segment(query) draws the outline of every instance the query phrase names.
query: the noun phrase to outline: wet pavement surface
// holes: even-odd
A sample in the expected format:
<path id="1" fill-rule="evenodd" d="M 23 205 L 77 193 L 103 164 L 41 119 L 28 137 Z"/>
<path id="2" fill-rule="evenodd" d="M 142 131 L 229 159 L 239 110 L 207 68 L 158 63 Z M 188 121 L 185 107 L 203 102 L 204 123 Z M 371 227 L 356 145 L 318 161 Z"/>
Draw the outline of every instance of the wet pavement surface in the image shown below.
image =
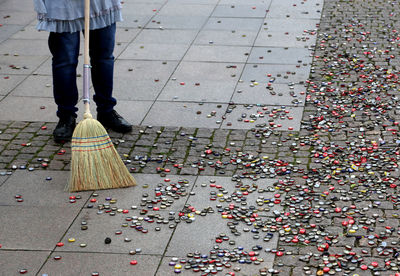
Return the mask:
<path id="1" fill-rule="evenodd" d="M 30 0 L 22 7 L 13 1 L 2 0 L 0 7 L 0 275 L 247 275 L 400 275 L 399 149 L 399 49 L 400 45 L 398 1 L 278 0 L 184 0 L 124 1 L 124 21 L 117 26 L 115 94 L 119 101 L 118 111 L 135 125 L 132 132 L 124 135 L 109 132 L 121 157 L 138 182 L 137 187 L 70 194 L 64 191 L 69 175 L 70 144 L 54 144 L 51 134 L 56 124 L 51 86 L 50 58 L 46 43 L 47 34 L 34 31 L 35 18 Z"/>

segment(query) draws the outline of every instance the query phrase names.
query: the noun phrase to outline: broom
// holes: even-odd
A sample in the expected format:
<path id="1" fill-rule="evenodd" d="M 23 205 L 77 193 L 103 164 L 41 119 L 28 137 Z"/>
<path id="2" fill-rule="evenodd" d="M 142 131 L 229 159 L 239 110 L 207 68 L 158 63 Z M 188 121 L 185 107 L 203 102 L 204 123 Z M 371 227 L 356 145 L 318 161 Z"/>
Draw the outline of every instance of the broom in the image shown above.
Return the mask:
<path id="1" fill-rule="evenodd" d="M 90 109 L 90 99 L 89 95 L 90 77 L 89 52 L 89 29 L 90 7 L 90 0 L 85 0 L 84 53 L 83 92 L 83 100 L 85 108 L 84 118 L 75 128 L 71 142 L 72 157 L 71 166 L 71 172 L 68 190 L 72 192 L 77 191 L 117 188 L 127 187 L 136 185 L 136 181 L 129 172 L 121 159 L 104 127 L 97 120 L 93 119 Z"/>

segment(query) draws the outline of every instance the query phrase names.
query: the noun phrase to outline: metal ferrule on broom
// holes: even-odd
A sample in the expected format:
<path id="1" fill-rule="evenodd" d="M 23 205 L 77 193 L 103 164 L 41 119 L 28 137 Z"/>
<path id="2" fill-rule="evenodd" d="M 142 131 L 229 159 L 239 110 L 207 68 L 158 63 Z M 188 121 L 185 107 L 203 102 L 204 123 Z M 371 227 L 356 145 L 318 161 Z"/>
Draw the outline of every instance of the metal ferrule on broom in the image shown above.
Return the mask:
<path id="1" fill-rule="evenodd" d="M 89 93 L 90 85 L 90 70 L 91 66 L 87 64 L 84 64 L 83 67 L 83 100 L 84 104 L 89 103 L 90 103 L 90 97 Z"/>
<path id="2" fill-rule="evenodd" d="M 88 64 L 84 64 L 83 67 L 83 101 L 85 108 L 85 112 L 84 117 L 87 118 L 91 117 L 90 114 L 90 97 L 89 93 L 90 85 L 90 72 L 91 66 Z"/>

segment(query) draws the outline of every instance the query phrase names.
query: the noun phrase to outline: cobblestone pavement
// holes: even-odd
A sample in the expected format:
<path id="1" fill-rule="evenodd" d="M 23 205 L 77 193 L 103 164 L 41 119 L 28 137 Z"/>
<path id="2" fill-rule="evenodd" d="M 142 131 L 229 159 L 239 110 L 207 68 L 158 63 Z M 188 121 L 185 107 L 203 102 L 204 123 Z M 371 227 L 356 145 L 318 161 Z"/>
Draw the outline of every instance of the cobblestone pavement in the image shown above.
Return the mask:
<path id="1" fill-rule="evenodd" d="M 140 184 L 135 188 L 70 194 L 63 191 L 69 171 L 70 154 L 69 145 L 54 144 L 51 135 L 55 119 L 44 120 L 39 110 L 42 103 L 38 100 L 31 121 L 22 115 L 1 117 L 0 128 L 0 275 L 98 275 L 214 275 L 400 275 L 399 170 L 399 53 L 400 46 L 398 1 L 343 1 L 335 0 L 315 1 L 220 1 L 202 0 L 195 3 L 175 0 L 159 3 L 155 0 L 152 4 L 126 1 L 125 7 L 128 18 L 120 27 L 139 35 L 127 39 L 117 61 L 121 74 L 135 70 L 136 62 L 151 72 L 160 72 L 148 81 L 138 79 L 137 90 L 149 88 L 155 97 L 137 100 L 123 99 L 121 109 L 136 125 L 131 133 L 124 135 L 110 132 L 119 154 Z M 28 72 L 24 84 L 0 88 L 3 105 L 27 100 L 26 84 L 38 88 L 47 82 L 49 74 L 44 66 Z M 165 35 L 158 41 L 152 31 L 180 29 L 174 48 Z M 2 56 L 0 68 L 7 65 L 11 73 L 0 70 L 4 81 L 17 76 L 7 56 Z M 7 28 L 15 34 L 4 38 L 0 51 L 9 50 L 10 40 L 20 40 L 18 29 Z M 11 1 L 0 1 L 0 15 L 6 19 L 13 6 Z M 167 52 L 165 65 L 151 47 L 156 43 Z M 28 62 L 49 65 L 48 60 L 31 54 Z M 190 50 L 177 50 L 185 40 L 195 41 Z M 143 114 L 138 117 L 127 109 L 143 106 Z M 138 6 L 151 7 L 152 13 L 138 12 Z M 150 56 L 160 63 L 156 66 L 145 62 Z M 44 105 L 46 112 L 51 112 L 50 98 Z M 221 71 L 229 77 L 211 77 Z M 147 56 L 140 52 L 141 45 L 149 51 Z M 240 30 L 241 36 L 233 35 L 232 28 Z M 277 56 L 263 56 L 284 49 Z M 175 68 L 157 71 L 163 65 Z M 232 91 L 228 96 L 222 92 L 229 87 Z M 35 71 L 39 72 L 40 80 L 34 80 Z M 208 92 L 213 86 L 219 95 Z M 216 69 L 209 64 L 223 65 Z"/>

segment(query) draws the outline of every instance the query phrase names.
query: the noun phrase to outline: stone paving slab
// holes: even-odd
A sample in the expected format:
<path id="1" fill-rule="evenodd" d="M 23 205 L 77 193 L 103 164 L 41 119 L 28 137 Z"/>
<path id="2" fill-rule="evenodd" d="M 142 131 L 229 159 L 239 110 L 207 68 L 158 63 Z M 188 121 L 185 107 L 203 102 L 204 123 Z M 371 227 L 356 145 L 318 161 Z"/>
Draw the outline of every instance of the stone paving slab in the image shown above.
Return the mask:
<path id="1" fill-rule="evenodd" d="M 19 25 L 23 26 L 28 24 L 34 20 L 36 18 L 34 13 L 33 13 L 29 10 L 25 9 L 29 6 L 25 6 L 26 7 L 22 10 L 12 9 L 7 9 L 5 6 L 4 10 L 0 10 L 0 18 L 2 18 L 2 24 L 13 25 Z M 33 5 L 28 5 L 31 6 Z"/>
<path id="2" fill-rule="evenodd" d="M 53 98 L 53 91 L 52 76 L 29 76 L 21 82 L 9 95 L 17 97 L 44 97 Z"/>
<path id="3" fill-rule="evenodd" d="M 233 32 L 229 30 L 201 30 L 193 44 L 198 45 L 210 45 L 210 44 L 214 45 L 247 46 L 252 46 L 257 36 L 258 31 L 248 31 L 250 30 Z"/>
<path id="4" fill-rule="evenodd" d="M 9 75 L 0 75 L 0 94 L 1 96 L 5 96 L 7 95 L 17 86 L 27 77 L 24 76 L 19 76 L 15 75 L 10 77 Z"/>
<path id="5" fill-rule="evenodd" d="M 34 20 L 34 23 L 26 26 L 22 28 L 17 32 L 10 37 L 11 39 L 15 39 L 24 40 L 22 39 L 31 40 L 48 40 L 48 36 L 49 36 L 48 32 L 42 31 L 38 31 L 36 28 L 36 23 Z"/>
<path id="6" fill-rule="evenodd" d="M 177 101 L 200 102 L 213 102 L 224 103 L 228 102 L 231 98 L 236 85 L 236 80 L 234 78 L 223 81 L 217 81 L 202 79 L 199 83 L 195 81 L 193 82 L 188 79 L 185 81 L 185 85 L 183 85 L 178 81 L 169 81 L 158 97 L 156 101 Z"/>
<path id="7" fill-rule="evenodd" d="M 247 5 L 221 5 L 221 4 L 217 6 L 216 7 L 212 15 L 214 17 L 235 17 L 244 18 L 242 17 L 249 18 L 264 18 L 266 15 L 271 3 L 271 1 L 264 1 L 266 2 L 261 4 Z"/>
<path id="8" fill-rule="evenodd" d="M 131 1 L 122 3 L 122 5 L 126 5 L 127 8 L 128 6 L 129 8 L 130 4 L 164 4 L 168 1 L 166 0 L 152 0 L 148 1 L 144 0 L 131 0 Z"/>
<path id="9" fill-rule="evenodd" d="M 128 18 L 130 19 L 135 17 L 133 16 L 142 15 L 155 15 L 164 4 L 165 3 L 161 2 L 157 3 L 156 1 L 143 2 L 145 1 L 139 2 L 125 1 L 122 5 L 125 12 L 124 13 L 124 18 Z"/>
<path id="10" fill-rule="evenodd" d="M 228 202 L 225 198 L 228 198 L 239 189 L 235 188 L 235 184 L 230 177 L 216 176 L 198 176 L 191 195 L 186 203 L 194 206 L 198 210 L 202 210 L 212 205 L 213 209 L 217 205 L 221 204 L 224 206 L 231 204 L 242 205 L 240 198 L 237 201 L 233 200 Z M 241 206 L 254 206 L 257 198 L 259 197 L 272 198 L 274 193 L 268 192 L 259 193 L 255 191 L 255 192 L 249 194 L 246 198 L 246 203 Z M 273 187 L 274 180 L 268 179 L 259 180 L 255 183 L 248 179 L 243 179 L 242 184 L 252 186 L 253 182 L 261 189 L 267 190 Z M 260 211 L 259 215 L 270 215 L 270 211 L 277 210 L 281 210 L 281 206 L 277 206 L 269 211 Z M 221 189 L 210 187 L 211 183 L 222 187 Z M 211 197 L 216 194 L 218 195 L 216 200 L 210 200 Z M 226 220 L 220 218 L 220 219 L 226 223 Z M 204 187 L 201 185 L 203 184 L 207 185 Z"/>
<path id="11" fill-rule="evenodd" d="M 0 253 L 0 275 L 2 276 L 21 275 L 20 271 L 24 269 L 28 271 L 24 275 L 37 275 L 42 265 L 47 259 L 51 252 L 49 251 L 10 251 L 2 250 Z"/>
<path id="12" fill-rule="evenodd" d="M 100 191 L 96 192 L 99 196 L 99 199 L 103 200 L 108 197 L 116 198 L 118 202 L 114 205 L 119 209 L 129 209 L 133 206 L 136 206 L 140 209 L 148 209 L 146 205 L 152 205 L 151 203 L 142 205 L 143 201 L 146 202 L 146 199 L 153 199 L 155 196 L 155 189 L 158 187 L 164 189 L 168 187 L 170 183 L 177 183 L 181 180 L 187 180 L 188 183 L 185 188 L 187 194 L 191 191 L 195 182 L 196 178 L 195 176 L 179 176 L 173 175 L 163 178 L 156 174 L 135 174 L 134 177 L 139 185 L 125 189 Z M 176 199 L 171 195 L 163 195 L 164 199 L 173 201 L 166 210 L 171 211 L 178 211 L 182 209 L 187 200 L 187 196 L 181 196 Z"/>
<path id="13" fill-rule="evenodd" d="M 220 63 L 198 62 L 181 62 L 174 73 L 171 77 L 171 81 L 175 78 L 178 82 L 197 82 L 201 84 L 202 81 L 213 80 L 211 81 L 228 82 L 233 79 L 236 80 L 240 77 L 239 76 L 243 69 L 243 65 L 234 63 Z"/>
<path id="14" fill-rule="evenodd" d="M 192 223 L 183 223 L 179 224 L 168 247 L 164 261 L 160 269 L 166 272 L 168 269 L 165 261 L 168 257 L 181 256 L 197 251 L 203 254 L 207 254 L 213 247 L 216 244 L 221 248 L 228 248 L 232 249 L 242 245 L 246 251 L 251 251 L 252 246 L 261 244 L 264 247 L 275 247 L 277 243 L 277 235 L 268 242 L 261 242 L 254 239 L 254 244 L 249 244 L 249 240 L 251 233 L 244 233 L 240 236 L 235 236 L 229 233 L 229 230 L 226 224 L 229 220 L 221 218 L 219 213 L 209 213 L 205 216 L 195 215 Z M 228 177 L 198 177 L 194 188 L 187 203 L 199 211 L 211 207 L 216 210 L 218 205 L 226 206 L 233 203 L 241 206 L 245 206 L 238 201 L 226 202 L 221 200 L 230 195 L 235 189 L 233 184 Z M 275 256 L 264 252 L 259 255 L 265 260 L 260 266 L 271 267 Z M 221 244 L 215 242 L 215 240 L 220 233 L 225 233 L 235 244 L 230 245 L 227 241 Z M 249 267 L 243 266 L 241 270 L 244 273 L 256 273 L 259 267 L 255 266 Z M 207 201 L 212 191 L 221 192 L 221 197 L 217 197 L 216 201 Z M 248 195 L 246 203 L 252 204 L 256 198 L 260 196 L 258 193 Z M 272 180 L 257 182 L 258 186 L 265 189 L 269 186 L 267 182 L 272 184 Z M 246 228 L 245 224 L 241 225 L 240 222 L 237 229 Z M 210 187 L 211 184 L 223 187 L 221 188 Z M 263 193 L 262 195 L 267 197 L 273 194 Z M 249 184 L 245 180 L 244 185 Z M 204 188 L 202 184 L 207 184 Z M 201 228 L 196 226 L 200 224 Z"/>
<path id="15" fill-rule="evenodd" d="M 131 123 L 135 125 L 140 125 L 143 121 L 146 115 L 149 111 L 152 105 L 152 101 L 130 101 L 120 100 L 117 104 L 116 109 L 119 113 Z M 83 107 L 83 103 L 79 103 L 79 107 Z M 97 114 L 94 112 L 93 110 L 93 114 Z"/>
<path id="16" fill-rule="evenodd" d="M 200 4 L 188 4 L 190 3 L 185 4 L 179 3 L 167 2 L 158 13 L 158 15 L 163 16 L 180 16 L 184 14 L 186 16 L 210 16 L 214 9 L 214 5 Z"/>
<path id="17" fill-rule="evenodd" d="M 168 261 L 168 257 L 184 256 L 188 253 L 194 253 L 196 250 L 202 254 L 208 254 L 215 244 L 215 240 L 220 233 L 225 234 L 230 238 L 229 241 L 235 241 L 235 245 L 229 245 L 227 241 L 217 245 L 223 249 L 233 249 L 239 247 L 243 247 L 245 251 L 252 251 L 252 246 L 259 244 L 266 247 L 275 247 L 277 243 L 277 239 L 274 239 L 267 243 L 258 241 L 250 242 L 249 237 L 246 233 L 236 237 L 228 233 L 223 230 L 226 222 L 220 219 L 218 214 L 211 214 L 204 217 L 197 218 L 195 222 L 178 226 L 170 243 L 159 271 L 166 272 L 172 268 L 167 269 L 166 261 Z M 273 267 L 274 255 L 261 251 L 260 250 L 259 257 L 265 259 L 259 266 L 234 263 L 232 267 L 240 267 L 240 270 L 243 275 L 255 275 L 261 267 Z M 197 223 L 202 224 L 202 227 L 195 226 Z M 226 272 L 231 271 L 233 269 L 227 269 Z"/>
<path id="18" fill-rule="evenodd" d="M 322 11 L 323 1 L 319 0 L 320 1 L 301 1 L 290 0 L 286 1 L 272 1 L 267 17 L 276 18 L 288 17 L 293 18 L 304 18 L 309 19 L 311 18 L 320 20 L 321 15 Z"/>
<path id="19" fill-rule="evenodd" d="M 128 28 L 142 28 L 152 19 L 153 15 L 153 14 L 138 15 L 132 11 L 132 12 L 131 12 L 128 11 L 124 13 L 124 21 L 120 22 L 118 25 L 119 27 Z"/>
<path id="20" fill-rule="evenodd" d="M 239 83 L 236 88 L 236 90 L 232 97 L 232 101 L 238 104 L 252 104 L 256 98 L 257 99 L 257 103 L 261 104 L 282 106 L 283 105 L 304 106 L 305 102 L 305 94 L 306 88 L 301 85 L 295 85 L 291 86 L 287 84 L 275 84 L 268 86 L 268 84 L 262 83 L 257 85 L 253 85 L 246 83 Z M 272 90 L 266 88 L 268 87 L 272 88 Z"/>
<path id="21" fill-rule="evenodd" d="M 316 39 L 315 35 L 311 36 L 303 32 L 293 33 L 294 32 L 289 33 L 272 31 L 268 30 L 261 30 L 255 42 L 254 46 L 277 47 L 293 47 L 297 48 L 308 47 L 316 43 Z"/>
<path id="22" fill-rule="evenodd" d="M 143 125 L 162 126 L 175 126 L 179 124 L 183 127 L 196 127 L 219 128 L 220 125 L 217 122 L 225 112 L 227 105 L 222 103 L 219 109 L 216 104 L 205 103 L 201 105 L 197 103 L 185 102 L 156 102 L 149 111 L 142 123 Z M 215 116 L 207 117 L 210 114 L 215 110 Z M 201 114 L 197 113 L 201 112 Z"/>
<path id="23" fill-rule="evenodd" d="M 176 60 L 180 60 L 184 55 L 188 49 L 188 45 L 179 44 L 175 45 L 167 44 L 145 44 L 131 43 L 121 55 L 120 58 L 123 59 L 130 59 L 153 60 L 159 60 L 163 61 Z"/>
<path id="24" fill-rule="evenodd" d="M 277 64 L 310 64 L 312 60 L 309 49 L 299 48 L 281 48 L 259 47 L 254 47 L 252 50 L 248 60 L 249 63 L 254 63 Z"/>
<path id="25" fill-rule="evenodd" d="M 121 42 L 129 43 L 135 38 L 137 37 L 141 30 L 140 29 L 124 28 L 119 27 L 119 25 L 117 26 L 116 35 L 116 44 L 123 43 Z"/>
<path id="26" fill-rule="evenodd" d="M 158 264 L 161 260 L 161 256 L 149 255 L 141 255 L 131 256 L 127 254 L 111 254 L 97 253 L 57 252 L 52 254 L 39 273 L 39 275 L 45 274 L 52 275 L 59 275 L 64 271 L 68 271 L 68 274 L 73 275 L 92 275 L 92 273 L 96 272 L 100 275 L 141 275 L 146 276 L 155 275 Z M 132 260 L 136 260 L 138 264 L 134 265 L 129 264 Z M 54 256 L 61 256 L 61 260 L 54 260 Z"/>
<path id="27" fill-rule="evenodd" d="M 284 65 L 278 64 L 274 65 L 266 64 L 246 64 L 242 74 L 241 79 L 246 82 L 251 82 L 253 81 L 261 83 L 269 82 L 272 78 L 276 78 L 272 81 L 275 83 L 298 83 L 305 82 L 309 74 L 310 66 L 300 66 L 298 69 L 297 65 Z M 268 77 L 268 74 L 271 74 L 271 77 Z"/>
<path id="28" fill-rule="evenodd" d="M 116 65 L 116 69 L 119 73 L 114 77 L 114 83 L 115 97 L 120 100 L 130 100 L 134 101 L 147 100 L 154 101 L 161 91 L 171 75 L 174 71 L 177 65 L 177 62 L 169 61 L 170 62 L 152 61 L 141 61 L 121 60 L 117 60 Z"/>
<path id="29" fill-rule="evenodd" d="M 197 34 L 197 30 L 174 30 L 152 29 L 143 29 L 140 33 L 135 39 L 134 42 L 138 44 L 172 44 L 176 45 L 177 44 L 181 44 L 190 45 L 196 36 Z"/>
<path id="30" fill-rule="evenodd" d="M 12 206 L 55 207 L 62 207 L 70 209 L 78 209 L 82 208 L 90 196 L 91 192 L 70 193 L 65 191 L 64 190 L 69 177 L 69 172 L 46 171 L 30 172 L 26 171 L 18 171 L 11 175 L 0 188 L 0 205 Z M 76 196 L 79 195 L 83 198 L 72 204 L 68 201 L 70 196 Z M 19 195 L 23 198 L 23 202 L 17 202 L 15 195 Z M 47 180 L 50 176 L 51 179 Z"/>
<path id="31" fill-rule="evenodd" d="M 3 120 L 33 121 L 40 121 L 57 122 L 57 119 L 54 115 L 56 111 L 56 107 L 52 98 L 33 97 L 28 101 L 23 97 L 18 97 L 8 96 L 0 102 L 0 118 Z M 40 106 L 45 106 L 47 109 L 41 109 Z"/>
<path id="32" fill-rule="evenodd" d="M 207 22 L 203 28 L 203 30 L 218 30 L 233 31 L 237 32 L 242 31 L 258 31 L 263 21 L 262 19 L 254 18 L 228 18 L 220 17 L 222 18 L 212 17 Z"/>
<path id="33" fill-rule="evenodd" d="M 8 40 L 2 43 L 1 46 L 0 54 L 2 55 L 6 55 L 6 54 L 10 55 L 31 56 L 49 56 L 50 54 L 47 41 L 43 40 L 31 40 L 29 44 L 29 47 L 26 47 L 26 40 L 20 39 L 21 40 L 15 39 L 8 39 Z"/>
<path id="34" fill-rule="evenodd" d="M 159 81 L 163 81 L 167 80 L 174 71 L 178 63 L 172 61 L 168 62 L 156 61 L 134 61 L 130 60 L 118 59 L 116 62 L 115 66 L 119 73 L 116 77 L 120 78 L 124 77 L 134 81 L 145 80 Z"/>
<path id="35" fill-rule="evenodd" d="M 2 3 L 0 10 L 5 11 L 25 11 L 28 9 L 33 9 L 33 2 L 29 0 L 21 0 L 20 2 L 16 3 L 15 1 L 7 0 L 3 0 Z"/>
<path id="36" fill-rule="evenodd" d="M 232 5 L 230 4 L 237 5 L 260 5 L 272 2 L 269 0 L 222 0 L 218 2 L 220 3 L 218 4 L 223 5 Z"/>
<path id="37" fill-rule="evenodd" d="M 115 77 L 114 91 L 113 96 L 119 100 L 117 101 L 136 101 L 134 102 L 143 101 L 152 101 L 156 100 L 158 96 L 161 92 L 165 84 L 166 80 L 159 81 L 151 80 L 137 80 L 132 83 L 132 80 L 122 77 Z"/>
<path id="38" fill-rule="evenodd" d="M 193 253 L 198 250 L 202 254 L 209 254 L 209 251 L 212 250 L 214 245 L 218 245 L 215 240 L 221 233 L 225 234 L 230 238 L 229 240 L 235 241 L 235 245 L 229 245 L 227 241 L 219 245 L 222 248 L 233 249 L 239 246 L 244 248 L 247 251 L 251 251 L 251 247 L 257 244 L 261 244 L 263 245 L 268 244 L 261 241 L 255 241 L 254 244 L 248 240 L 251 233 L 248 236 L 245 232 L 240 236 L 236 237 L 228 230 L 226 225 L 227 221 L 222 219 L 218 213 L 208 214 L 206 216 L 196 216 L 196 220 L 192 223 L 188 223 L 179 224 L 168 246 L 165 256 L 171 257 L 178 256 L 185 256 L 189 253 Z M 276 239 L 268 245 L 275 248 L 277 241 Z M 263 254 L 263 258 L 267 258 L 267 254 Z M 271 258 L 273 262 L 273 257 Z"/>
<path id="39" fill-rule="evenodd" d="M 2 176 L 4 175 L 0 176 L 0 186 L 4 184 L 8 178 L 9 176 L 6 175 Z"/>
<path id="40" fill-rule="evenodd" d="M 0 34 L 0 43 L 6 40 L 12 35 L 22 29 L 22 26 L 20 25 L 7 25 L 3 27 L 2 28 L 2 32 Z"/>
<path id="41" fill-rule="evenodd" d="M 319 24 L 319 19 L 304 19 L 290 18 L 286 18 L 281 16 L 278 18 L 267 18 L 263 26 L 263 30 L 266 30 L 275 32 L 288 33 L 288 34 L 293 33 L 300 35 L 306 30 L 317 30 L 317 24 Z"/>
<path id="42" fill-rule="evenodd" d="M 126 49 L 129 45 L 129 43 L 123 42 L 119 42 L 115 44 L 114 52 L 114 56 L 117 57 L 121 55 Z M 81 50 L 82 52 L 84 51 L 82 50 Z M 83 49 L 82 47 L 81 49 Z"/>
<path id="43" fill-rule="evenodd" d="M 242 63 L 246 62 L 248 56 L 251 49 L 250 47 L 234 46 L 221 46 L 215 45 L 211 46 L 195 45 L 189 48 L 187 53 L 183 59 L 183 61 L 190 61 L 213 62 L 225 62 Z"/>
<path id="44" fill-rule="evenodd" d="M 8 55 L 6 56 L 2 56 L 0 60 L 0 70 L 1 74 L 20 75 L 29 75 L 33 73 L 45 60 L 50 57 L 44 56 L 18 56 Z"/>
<path id="45" fill-rule="evenodd" d="M 263 112 L 263 108 L 255 106 L 248 108 L 243 105 L 237 105 L 231 113 L 227 114 L 226 119 L 223 124 L 222 128 L 243 129 L 248 129 L 250 124 L 253 127 L 259 124 L 264 124 L 269 125 L 269 114 L 265 114 L 264 118 L 258 117 L 257 113 L 258 111 Z M 299 131 L 300 127 L 302 108 L 300 107 L 291 107 L 289 106 L 284 109 L 289 113 L 284 112 L 281 108 L 280 114 L 284 117 L 281 119 L 280 115 L 275 118 L 272 123 L 276 125 L 280 131 L 286 131 L 288 130 L 293 131 Z M 266 105 L 268 106 L 263 107 L 270 111 L 277 107 Z M 243 118 L 242 114 L 246 114 L 246 118 Z M 244 120 L 252 120 L 255 122 L 246 121 Z M 254 114 L 254 118 L 250 117 Z"/>
<path id="46" fill-rule="evenodd" d="M 172 0 L 167 2 L 169 2 L 169 3 L 186 4 L 195 4 L 210 5 L 214 5 L 218 3 L 218 0 Z"/>
<path id="47" fill-rule="evenodd" d="M 52 206 L 48 207 L 24 206 L 0 206 L 0 211 L 3 215 L 0 218 L 0 236 L 3 249 L 36 250 L 53 250 L 77 215 L 80 211 L 75 208 L 69 208 Z"/>
<path id="48" fill-rule="evenodd" d="M 157 29 L 161 28 L 166 29 L 179 29 L 183 30 L 192 29 L 198 29 L 203 26 L 203 24 L 207 21 L 208 17 L 206 16 L 190 16 L 182 15 L 178 17 L 177 16 L 163 15 L 157 15 L 146 25 L 146 29 Z"/>
<path id="49" fill-rule="evenodd" d="M 126 215 L 118 212 L 116 216 L 111 216 L 107 213 L 97 214 L 97 209 L 84 209 L 67 232 L 62 240 L 65 245 L 61 248 L 57 248 L 56 252 L 62 251 L 75 252 L 93 252 L 116 253 L 123 253 L 128 254 L 131 250 L 142 249 L 142 254 L 155 254 L 162 255 L 174 230 L 167 225 L 161 224 L 142 222 L 143 228 L 148 229 L 148 233 L 143 233 L 129 226 L 131 224 L 125 220 L 125 217 L 130 216 L 140 217 L 139 213 L 130 213 Z M 162 218 L 168 218 L 168 211 L 158 211 Z M 87 222 L 88 230 L 81 230 L 82 221 Z M 104 241 L 108 237 L 112 239 L 111 243 L 106 245 Z M 154 231 L 155 227 L 160 227 L 161 231 Z M 71 238 L 75 239 L 75 242 L 67 242 Z M 122 233 L 117 235 L 115 231 L 122 231 Z M 126 238 L 131 239 L 130 243 L 125 241 Z M 127 227 L 122 226 L 123 223 L 128 223 Z M 85 248 L 80 245 L 85 243 Z"/>

